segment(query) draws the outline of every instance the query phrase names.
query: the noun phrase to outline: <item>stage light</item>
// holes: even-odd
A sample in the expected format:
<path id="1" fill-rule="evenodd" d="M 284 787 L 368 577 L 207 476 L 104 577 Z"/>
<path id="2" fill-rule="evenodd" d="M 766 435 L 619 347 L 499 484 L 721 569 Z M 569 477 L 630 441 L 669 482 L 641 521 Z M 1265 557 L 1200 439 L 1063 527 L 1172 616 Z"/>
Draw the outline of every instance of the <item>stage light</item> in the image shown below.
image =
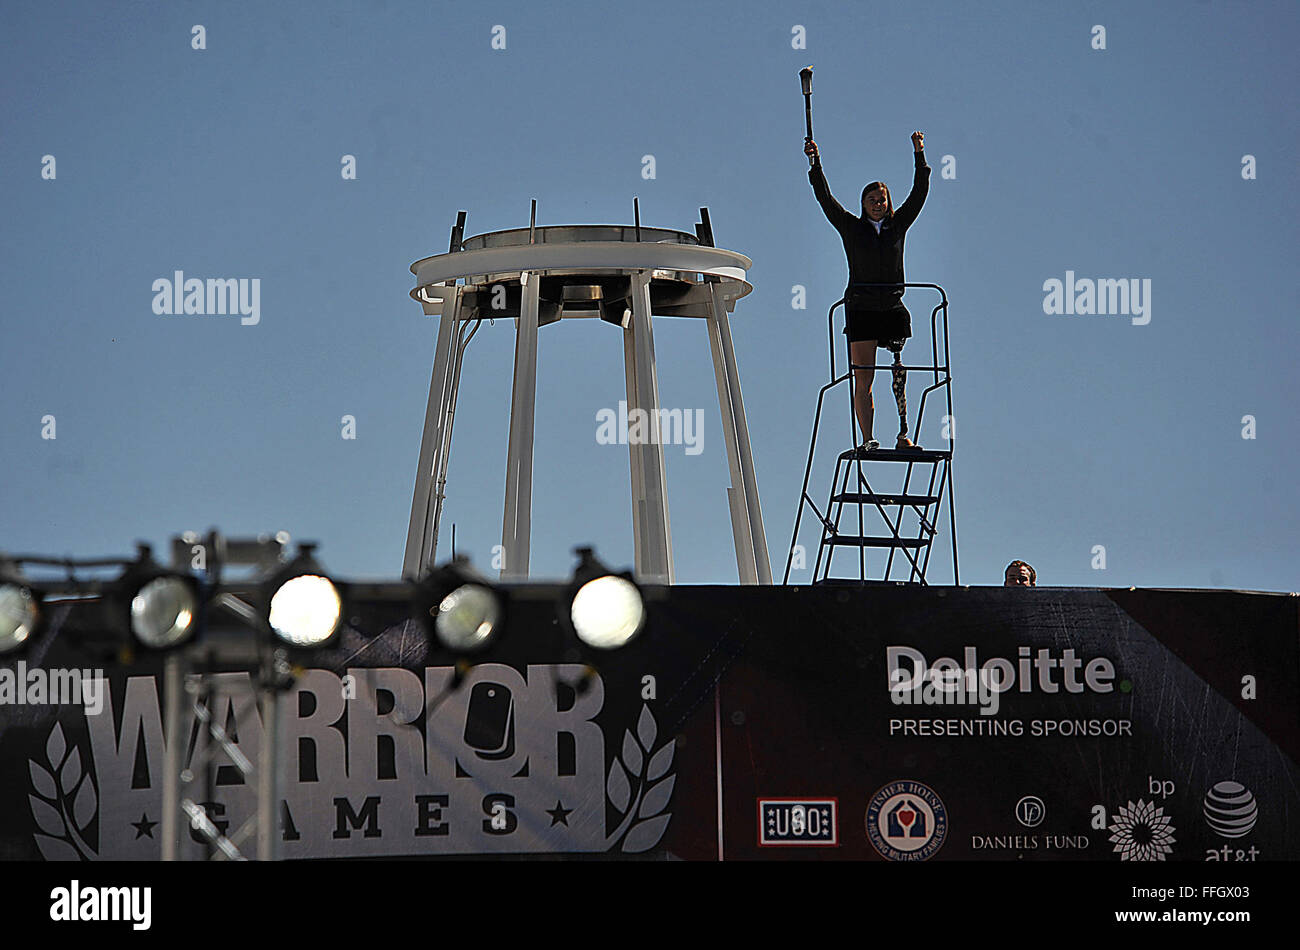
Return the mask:
<path id="1" fill-rule="evenodd" d="M 435 631 L 440 640 L 449 648 L 465 651 L 481 648 L 490 641 L 499 624 L 499 609 L 496 598 L 488 588 L 475 584 L 465 584 L 450 593 L 441 601 L 435 620 Z"/>
<path id="2" fill-rule="evenodd" d="M 328 577 L 315 574 L 302 574 L 285 580 L 271 596 L 268 621 L 274 633 L 289 645 L 300 647 L 320 647 L 332 638 L 338 629 L 341 613 L 341 598 L 336 587 Z"/>
<path id="3" fill-rule="evenodd" d="M 417 586 L 413 610 L 427 631 L 447 648 L 457 652 L 473 652 L 482 650 L 499 637 L 503 626 L 504 607 L 502 599 L 487 580 L 473 570 L 466 558 L 459 557 L 448 565 L 430 572 Z"/>
<path id="4" fill-rule="evenodd" d="M 567 606 L 569 624 L 582 642 L 594 648 L 605 650 L 620 648 L 630 642 L 643 630 L 646 620 L 646 610 L 640 590 L 628 574 L 615 574 L 596 559 L 591 548 L 577 548 L 580 562 L 575 571 Z"/>
<path id="5" fill-rule="evenodd" d="M 639 592 L 633 584 L 625 579 L 610 575 L 589 581 L 575 594 L 571 609 L 571 618 L 578 636 L 590 646 L 607 649 L 625 645 L 639 632 L 644 621 L 644 607 Z"/>
<path id="6" fill-rule="evenodd" d="M 16 579 L 0 582 L 0 655 L 19 650 L 35 635 L 40 626 L 42 618 L 41 595 Z"/>
<path id="7" fill-rule="evenodd" d="M 338 634 L 343 612 L 343 598 L 339 586 L 329 578 L 312 557 L 313 544 L 299 544 L 300 556 L 271 578 L 265 587 L 265 618 L 274 636 L 291 647 L 313 649 L 330 645 Z"/>
<path id="8" fill-rule="evenodd" d="M 114 626 L 124 623 L 131 636 L 138 645 L 150 650 L 168 650 L 177 648 L 189 642 L 197 631 L 201 598 L 198 581 L 194 577 L 161 568 L 154 560 L 149 545 L 139 544 L 137 561 L 128 565 L 122 575 L 114 584 L 105 600 L 109 610 L 118 617 Z"/>
<path id="9" fill-rule="evenodd" d="M 151 649 L 168 649 L 186 642 L 192 635 L 196 625 L 198 610 L 198 599 L 192 586 L 179 576 L 159 576 L 142 584 L 131 601 L 131 631 L 138 641 Z"/>

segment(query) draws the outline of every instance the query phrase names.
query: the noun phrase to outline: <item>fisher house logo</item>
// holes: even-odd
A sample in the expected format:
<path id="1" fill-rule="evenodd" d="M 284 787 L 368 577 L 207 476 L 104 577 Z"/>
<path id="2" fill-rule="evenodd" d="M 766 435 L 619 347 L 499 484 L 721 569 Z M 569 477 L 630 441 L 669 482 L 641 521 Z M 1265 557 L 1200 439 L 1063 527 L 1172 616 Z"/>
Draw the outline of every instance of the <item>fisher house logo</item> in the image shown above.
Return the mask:
<path id="1" fill-rule="evenodd" d="M 926 785 L 911 781 L 898 781 L 885 786 L 874 795 L 868 806 L 865 819 L 867 836 L 878 852 L 889 861 L 923 861 L 935 854 L 943 844 L 948 830 L 946 810 L 939 796 Z"/>
<path id="2" fill-rule="evenodd" d="M 346 671 L 351 683 L 330 671 L 309 669 L 299 677 L 284 703 L 280 853 L 286 859 L 392 855 L 557 852 L 648 852 L 660 842 L 671 819 L 675 740 L 661 735 L 650 705 L 642 702 L 634 723 L 596 723 L 605 706 L 605 683 L 598 674 L 575 690 L 586 668 L 577 664 L 530 665 L 524 670 L 487 662 L 471 668 L 455 688 L 453 667 L 356 669 Z M 158 678 L 138 675 L 105 690 L 104 714 L 85 717 L 85 733 L 68 722 L 53 724 L 43 747 L 29 759 L 30 801 L 35 843 L 46 860 L 155 860 L 160 856 L 164 742 Z M 263 733 L 253 682 L 247 672 L 213 675 L 208 711 L 212 722 L 224 725 L 229 748 L 220 748 L 192 721 L 181 725 L 188 742 L 181 767 L 195 772 L 194 783 L 182 786 L 182 796 L 200 799 L 206 761 L 214 771 L 212 800 L 200 803 L 217 831 L 230 836 L 256 813 L 258 776 L 241 774 L 236 759 L 258 764 Z M 182 832 L 181 857 L 202 857 L 207 845 L 198 830 Z M 607 744 L 605 729 L 619 737 Z"/>

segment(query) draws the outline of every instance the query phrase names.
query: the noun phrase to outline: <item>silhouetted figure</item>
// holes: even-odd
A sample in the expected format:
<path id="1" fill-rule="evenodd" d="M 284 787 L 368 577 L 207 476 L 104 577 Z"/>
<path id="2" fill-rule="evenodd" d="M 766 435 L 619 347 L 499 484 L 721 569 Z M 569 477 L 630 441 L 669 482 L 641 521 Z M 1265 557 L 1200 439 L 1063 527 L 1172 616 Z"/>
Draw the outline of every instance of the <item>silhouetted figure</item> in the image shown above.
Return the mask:
<path id="1" fill-rule="evenodd" d="M 905 388 L 906 370 L 902 368 L 901 353 L 904 343 L 912 335 L 910 314 L 902 302 L 903 288 L 873 288 L 856 286 L 864 283 L 904 283 L 903 255 L 905 234 L 918 215 L 928 193 L 930 167 L 925 163 L 922 132 L 912 133 L 915 158 L 914 184 L 906 202 L 895 212 L 887 185 L 878 181 L 867 184 L 862 194 L 862 216 L 856 216 L 846 211 L 831 194 L 823 172 L 816 143 L 807 137 L 804 152 L 814 161 L 808 172 L 817 200 L 842 239 L 849 265 L 849 285 L 845 293 L 846 331 L 853 370 L 855 413 L 864 438 L 863 448 L 870 450 L 880 446 L 872 437 L 874 409 L 871 391 L 877 346 L 893 352 L 893 388 L 901 423 L 896 448 L 919 448 L 908 437 Z"/>

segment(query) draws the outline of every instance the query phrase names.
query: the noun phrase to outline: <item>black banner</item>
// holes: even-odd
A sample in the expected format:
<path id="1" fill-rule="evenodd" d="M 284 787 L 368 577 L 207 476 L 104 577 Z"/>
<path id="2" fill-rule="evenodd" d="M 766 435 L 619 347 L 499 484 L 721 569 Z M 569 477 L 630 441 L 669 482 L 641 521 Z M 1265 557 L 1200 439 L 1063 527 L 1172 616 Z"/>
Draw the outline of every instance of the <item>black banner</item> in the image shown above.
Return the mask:
<path id="1" fill-rule="evenodd" d="M 427 641 L 402 604 L 355 604 L 342 645 L 315 658 L 286 698 L 281 748 L 281 856 L 285 858 L 534 857 L 747 860 L 1250 862 L 1299 858 L 1300 630 L 1296 597 L 1231 592 L 1034 589 L 700 587 L 650 588 L 650 626 L 630 647 L 607 655 L 583 651 L 555 619 L 559 589 L 531 588 L 512 599 L 506 636 L 466 668 Z M 161 854 L 163 749 L 161 665 L 156 657 L 104 668 L 74 635 L 100 624 L 97 604 L 55 607 L 51 632 L 23 658 L 0 667 L 0 763 L 11 778 L 0 790 L 0 856 L 11 860 L 150 861 Z M 257 785 L 196 726 L 188 706 L 184 764 L 196 766 L 183 790 L 229 835 L 255 813 Z M 264 737 L 253 677 L 232 668 L 212 676 L 208 707 L 239 755 L 257 764 Z M 183 857 L 204 858 L 209 846 L 188 826 L 181 836 Z"/>

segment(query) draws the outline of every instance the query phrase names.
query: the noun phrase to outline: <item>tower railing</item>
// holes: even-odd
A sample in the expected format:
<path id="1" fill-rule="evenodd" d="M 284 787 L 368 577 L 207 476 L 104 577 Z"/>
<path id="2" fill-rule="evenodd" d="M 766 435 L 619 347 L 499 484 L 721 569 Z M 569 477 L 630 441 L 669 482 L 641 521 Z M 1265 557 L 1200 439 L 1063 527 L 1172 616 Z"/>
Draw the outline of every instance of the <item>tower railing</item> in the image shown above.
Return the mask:
<path id="1" fill-rule="evenodd" d="M 913 431 L 921 433 L 929 395 L 942 389 L 947 411 L 945 434 L 947 446 L 944 450 L 877 449 L 869 452 L 859 447 L 840 453 L 826 511 L 820 510 L 808 491 L 827 394 L 843 383 L 849 382 L 848 398 L 850 446 L 857 446 L 855 410 L 852 399 L 854 370 L 887 368 L 875 363 L 853 364 L 851 347 L 846 339 L 846 372 L 838 375 L 835 351 L 835 311 L 847 302 L 843 296 L 828 309 L 829 381 L 819 389 L 799 503 L 782 583 L 788 584 L 798 545 L 798 538 L 805 506 L 811 509 L 824 528 L 812 577 L 814 583 L 830 582 L 830 557 L 836 544 L 859 547 L 859 583 L 869 583 L 866 567 L 866 547 L 888 548 L 883 582 L 890 582 L 896 553 L 901 552 L 911 566 L 908 581 L 924 584 L 943 501 L 947 502 L 954 584 L 960 584 L 951 464 L 956 435 L 952 397 L 947 294 L 941 285 L 925 282 L 853 283 L 849 287 L 868 289 L 926 289 L 938 292 L 939 300 L 930 313 L 931 362 L 927 365 L 902 365 L 903 371 L 930 373 L 932 381 L 922 391 Z M 863 471 L 863 461 L 893 461 L 907 464 L 901 493 L 876 493 Z M 889 530 L 889 536 L 870 538 L 863 535 L 864 511 L 873 506 Z M 847 537 L 838 530 L 845 504 L 857 505 L 859 535 Z M 926 463 L 932 466 L 925 494 L 910 493 L 915 465 Z M 906 510 L 914 511 L 919 521 L 917 538 L 902 537 L 900 531 Z M 856 470 L 855 491 L 848 491 L 848 478 Z M 834 487 L 841 483 L 841 466 L 845 464 L 843 486 L 837 495 Z"/>

